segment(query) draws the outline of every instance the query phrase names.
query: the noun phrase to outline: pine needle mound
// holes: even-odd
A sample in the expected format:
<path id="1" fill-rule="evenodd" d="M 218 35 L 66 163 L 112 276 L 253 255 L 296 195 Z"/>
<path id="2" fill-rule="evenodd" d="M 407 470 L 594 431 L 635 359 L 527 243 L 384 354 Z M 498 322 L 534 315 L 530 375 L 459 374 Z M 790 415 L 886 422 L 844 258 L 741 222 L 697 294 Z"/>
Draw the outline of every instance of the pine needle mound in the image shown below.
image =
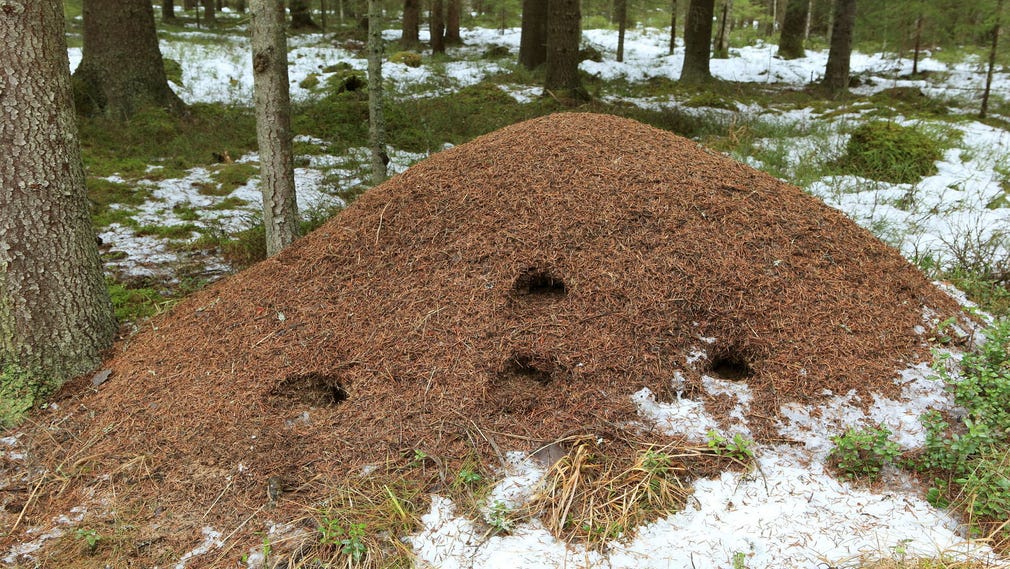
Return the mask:
<path id="1" fill-rule="evenodd" d="M 328 485 L 416 449 L 448 462 L 475 451 L 487 463 L 497 463 L 499 450 L 526 449 L 575 433 L 604 431 L 637 419 L 630 395 L 648 386 L 660 399 L 671 397 L 671 381 L 678 370 L 686 379 L 685 394 L 719 410 L 721 401 L 701 388 L 702 372 L 748 382 L 754 394 L 749 421 L 758 438 L 773 438 L 779 406 L 846 392 L 897 394 L 896 371 L 925 358 L 924 307 L 941 318 L 958 314 L 957 306 L 895 252 L 849 220 L 797 188 L 665 131 L 613 116 L 565 113 L 516 124 L 429 158 L 366 194 L 336 218 L 275 257 L 215 284 L 148 324 L 108 364 L 112 377 L 92 393 L 62 406 L 67 415 L 49 438 L 33 434 L 35 457 L 76 469 L 66 484 L 46 484 L 21 523 L 48 520 L 63 507 L 101 498 L 149 524 L 158 539 L 199 541 L 202 525 L 250 533 L 263 525 L 248 518 L 283 519 L 282 511 L 266 510 L 268 479 L 282 478 L 294 504 L 322 499 Z"/>

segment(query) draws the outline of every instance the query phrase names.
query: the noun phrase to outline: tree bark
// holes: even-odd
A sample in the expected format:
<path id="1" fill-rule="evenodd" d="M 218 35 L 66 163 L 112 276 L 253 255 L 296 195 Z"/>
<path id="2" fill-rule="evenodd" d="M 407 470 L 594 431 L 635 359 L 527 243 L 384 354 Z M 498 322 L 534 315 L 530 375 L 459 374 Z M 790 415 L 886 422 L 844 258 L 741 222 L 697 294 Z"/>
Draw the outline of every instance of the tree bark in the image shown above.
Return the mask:
<path id="1" fill-rule="evenodd" d="M 826 66 L 824 79 L 822 85 L 829 96 L 835 96 L 844 92 L 848 89 L 851 49 L 856 8 L 856 0 L 836 0 L 833 27 L 828 60 Z"/>
<path id="2" fill-rule="evenodd" d="M 308 0 L 289 0 L 289 9 L 291 20 L 290 26 L 292 30 L 318 30 L 318 27 L 312 19 Z"/>
<path id="3" fill-rule="evenodd" d="M 778 57 L 788 60 L 805 57 L 804 40 L 807 27 L 809 4 L 810 0 L 788 0 L 784 17 L 784 21 L 778 48 Z"/>
<path id="4" fill-rule="evenodd" d="M 678 0 L 672 0 L 671 13 L 670 38 L 668 55 L 674 55 L 676 44 L 676 34 L 677 20 L 678 4 Z"/>
<path id="5" fill-rule="evenodd" d="M 430 31 L 430 46 L 433 54 L 441 53 L 445 53 L 445 37 L 444 0 L 432 0 L 431 4 L 430 21 L 429 27 Z"/>
<path id="6" fill-rule="evenodd" d="M 1001 15 L 1003 7 L 1003 0 L 997 0 L 995 15 L 995 20 L 992 32 L 992 39 L 991 48 L 989 54 L 988 65 L 985 86 L 979 114 L 980 118 L 986 118 L 988 113 L 989 100 L 998 47 L 999 39 L 1001 28 Z"/>
<path id="7" fill-rule="evenodd" d="M 682 72 L 680 79 L 685 82 L 704 82 L 712 79 L 710 68 L 710 49 L 712 33 L 712 23 L 714 12 L 714 0 L 691 0 L 689 5 L 684 34 L 685 44 L 685 54 Z"/>
<path id="8" fill-rule="evenodd" d="M 216 5 L 215 0 L 203 0 L 204 12 L 204 19 L 208 26 L 216 25 Z"/>
<path id="9" fill-rule="evenodd" d="M 547 0 L 524 0 L 522 7 L 522 23 L 519 54 L 519 63 L 528 69 L 532 70 L 545 63 L 547 58 Z"/>
<path id="10" fill-rule="evenodd" d="M 616 57 L 616 62 L 623 62 L 624 58 L 624 48 L 626 28 L 627 18 L 627 0 L 614 0 L 615 17 L 618 22 L 618 39 Z"/>
<path id="11" fill-rule="evenodd" d="M 283 5 L 277 0 L 250 0 L 254 81 L 254 94 L 260 162 L 261 191 L 263 198 L 263 221 L 266 235 L 267 255 L 272 256 L 295 240 L 299 233 L 298 212 L 294 185 L 291 116 L 288 74 L 287 49 L 284 27 L 285 22 Z"/>
<path id="12" fill-rule="evenodd" d="M 404 0 L 402 27 L 402 31 L 400 44 L 403 49 L 414 49 L 420 44 L 419 35 L 420 11 L 420 0 Z"/>
<path id="13" fill-rule="evenodd" d="M 53 390 L 66 379 L 93 369 L 100 361 L 101 352 L 111 345 L 116 329 L 89 212 L 72 98 L 62 2 L 58 0 L 0 0 L 0 103 L 0 190 L 0 366 L 16 365 L 36 376 L 43 384 L 41 391 Z"/>
<path id="14" fill-rule="evenodd" d="M 174 4 L 174 0 L 162 0 L 162 21 L 175 21 Z"/>
<path id="15" fill-rule="evenodd" d="M 916 19 L 916 25 L 913 50 L 913 66 L 912 75 L 914 76 L 918 75 L 918 65 L 920 57 L 921 47 L 921 42 L 923 27 L 923 23 L 924 19 L 923 14 L 920 12 Z"/>
<path id="16" fill-rule="evenodd" d="M 578 74 L 579 58 L 579 49 L 581 38 L 581 13 L 579 0 L 547 0 L 548 11 L 545 90 L 561 98 L 570 98 L 578 100 L 588 100 L 588 94 L 584 89 Z"/>
<path id="17" fill-rule="evenodd" d="M 185 106 L 168 84 L 156 33 L 152 4 L 147 0 L 85 0 L 83 7 L 83 58 L 73 77 L 74 97 L 78 112 L 87 115 L 106 115 L 126 120 L 142 107 L 157 106 L 175 113 L 183 113 Z"/>
<path id="18" fill-rule="evenodd" d="M 715 44 L 714 55 L 715 58 L 724 59 L 728 58 L 728 17 L 730 9 L 730 0 L 723 0 L 720 18 L 720 23 Z"/>
<path id="19" fill-rule="evenodd" d="M 447 0 L 446 8 L 445 44 L 455 46 L 462 45 L 462 41 L 460 32 L 461 0 Z"/>
<path id="20" fill-rule="evenodd" d="M 373 185 L 380 185 L 386 178 L 387 172 L 386 168 L 389 161 L 385 143 L 385 123 L 383 109 L 382 61 L 383 55 L 381 0 L 369 0 L 368 61 L 369 119 L 369 135 L 371 152 L 372 178 Z"/>

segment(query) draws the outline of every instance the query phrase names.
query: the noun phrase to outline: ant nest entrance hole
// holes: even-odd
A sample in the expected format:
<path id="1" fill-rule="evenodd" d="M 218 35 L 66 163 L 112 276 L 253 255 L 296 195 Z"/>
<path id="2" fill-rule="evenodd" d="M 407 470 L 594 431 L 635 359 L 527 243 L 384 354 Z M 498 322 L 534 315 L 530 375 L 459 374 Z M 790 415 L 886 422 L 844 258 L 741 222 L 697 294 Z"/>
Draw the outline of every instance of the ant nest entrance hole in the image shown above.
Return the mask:
<path id="1" fill-rule="evenodd" d="M 288 376 L 276 387 L 271 392 L 271 396 L 283 401 L 304 404 L 315 407 L 333 407 L 347 400 L 350 396 L 337 376 L 319 373 L 309 373 L 305 374 Z"/>
<path id="2" fill-rule="evenodd" d="M 567 294 L 566 286 L 563 279 L 547 269 L 536 267 L 532 267 L 523 271 L 516 279 L 513 285 L 513 290 L 518 296 L 563 297 Z"/>
<path id="3" fill-rule="evenodd" d="M 552 365 L 529 354 L 515 353 L 507 360 L 503 371 L 499 377 L 505 382 L 523 380 L 543 386 L 549 385 L 553 378 L 554 370 Z"/>
<path id="4" fill-rule="evenodd" d="M 744 381 L 753 376 L 754 372 L 748 360 L 738 351 L 734 349 L 729 349 L 716 355 L 710 362 L 706 370 L 706 374 L 718 379 L 730 381 Z"/>

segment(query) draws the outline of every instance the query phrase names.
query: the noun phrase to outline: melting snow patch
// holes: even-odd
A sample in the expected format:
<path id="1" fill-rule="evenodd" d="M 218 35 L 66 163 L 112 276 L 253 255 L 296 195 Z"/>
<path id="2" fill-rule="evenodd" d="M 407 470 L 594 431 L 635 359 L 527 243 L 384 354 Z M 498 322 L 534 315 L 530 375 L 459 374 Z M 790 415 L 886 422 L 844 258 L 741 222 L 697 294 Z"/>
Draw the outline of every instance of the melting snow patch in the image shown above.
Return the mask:
<path id="1" fill-rule="evenodd" d="M 220 539 L 221 533 L 210 527 L 205 527 L 201 530 L 204 536 L 204 540 L 199 546 L 183 555 L 175 566 L 175 569 L 184 569 L 188 561 L 193 558 L 207 553 L 213 548 L 219 548 L 224 545 Z"/>
<path id="2" fill-rule="evenodd" d="M 638 407 L 639 414 L 654 422 L 660 428 L 664 431 L 674 435 L 682 435 L 690 440 L 703 441 L 710 430 L 718 429 L 718 425 L 711 417 L 706 414 L 703 403 L 684 398 L 681 392 L 677 392 L 677 399 L 669 403 L 657 402 L 651 390 L 644 388 L 632 395 L 632 400 Z"/>

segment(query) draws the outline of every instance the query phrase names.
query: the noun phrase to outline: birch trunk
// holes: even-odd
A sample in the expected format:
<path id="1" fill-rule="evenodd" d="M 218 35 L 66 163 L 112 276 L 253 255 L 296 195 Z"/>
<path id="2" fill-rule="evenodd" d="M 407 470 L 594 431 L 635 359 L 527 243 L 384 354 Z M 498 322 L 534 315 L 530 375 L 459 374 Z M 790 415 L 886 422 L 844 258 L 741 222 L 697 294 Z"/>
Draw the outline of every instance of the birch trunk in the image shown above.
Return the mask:
<path id="1" fill-rule="evenodd" d="M 257 136 L 260 156 L 260 173 L 263 202 L 263 219 L 266 236 L 267 255 L 271 257 L 296 239 L 299 232 L 298 212 L 294 185 L 291 118 L 286 41 L 284 29 L 285 22 L 283 5 L 277 0 L 252 0 L 250 4 Z"/>

